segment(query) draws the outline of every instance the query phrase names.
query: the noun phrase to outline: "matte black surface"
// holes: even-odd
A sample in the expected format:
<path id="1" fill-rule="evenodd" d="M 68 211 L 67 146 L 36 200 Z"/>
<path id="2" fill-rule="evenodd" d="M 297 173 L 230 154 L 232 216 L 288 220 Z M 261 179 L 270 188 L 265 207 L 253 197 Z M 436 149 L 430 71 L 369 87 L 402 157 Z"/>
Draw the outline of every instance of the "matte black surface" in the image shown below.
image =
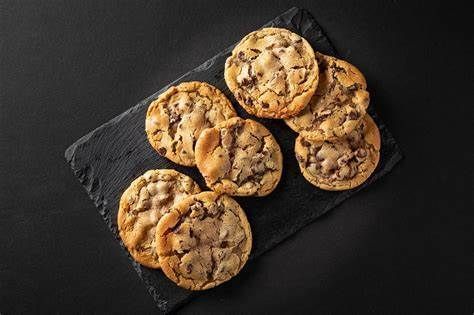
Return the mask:
<path id="1" fill-rule="evenodd" d="M 292 5 L 306 8 L 315 16 L 342 56 L 357 65 L 366 74 L 373 104 L 400 143 L 407 157 L 387 176 L 248 265 L 245 273 L 231 282 L 200 296 L 180 310 L 184 313 L 259 312 L 378 313 L 432 313 L 471 314 L 474 309 L 473 242 L 472 102 L 470 95 L 473 89 L 471 10 L 454 2 L 420 5 L 409 2 L 259 1 L 231 3 L 216 1 L 196 4 L 181 2 L 49 1 L 6 2 L 0 3 L 0 111 L 0 200 L 2 215 L 0 219 L 0 313 L 39 312 L 76 313 L 80 312 L 155 313 L 157 309 L 116 242 L 94 211 L 94 207 L 75 180 L 63 159 L 63 151 L 73 141 L 194 67 Z"/>
<path id="2" fill-rule="evenodd" d="M 150 169 L 176 169 L 192 177 L 201 187 L 206 188 L 205 182 L 196 168 L 182 167 L 157 154 L 149 144 L 145 132 L 145 117 L 148 105 L 169 87 L 165 87 L 77 141 L 66 150 L 65 155 L 74 172 L 95 204 L 104 221 L 113 233 L 116 239 L 120 241 L 117 226 L 117 212 L 120 196 L 135 178 Z M 381 141 L 380 161 L 376 170 L 369 180 L 359 187 L 348 191 L 330 192 L 318 189 L 307 182 L 301 174 L 294 152 L 296 134 L 281 120 L 258 120 L 272 131 L 283 152 L 283 174 L 278 186 L 268 197 L 254 198 L 236 198 L 246 212 L 252 229 L 253 242 L 250 261 L 276 245 L 339 204 L 355 193 L 389 172 L 402 157 L 397 143 L 386 127 L 372 110 L 372 115 L 380 129 Z M 143 266 L 130 259 L 133 266 L 151 294 L 160 310 L 167 312 L 174 310 L 195 295 L 178 287 L 164 276 L 161 270 L 154 270 Z M 336 56 L 335 51 L 315 20 L 306 10 L 292 8 L 265 25 L 285 28 L 304 36 L 315 50 Z M 231 99 L 240 117 L 256 119 L 245 112 L 237 103 L 226 86 L 224 78 L 224 65 L 233 45 L 184 75 L 171 84 L 175 85 L 185 81 L 202 81 L 210 83 L 217 87 Z M 124 252 L 128 255 L 127 251 L 123 245 Z"/>

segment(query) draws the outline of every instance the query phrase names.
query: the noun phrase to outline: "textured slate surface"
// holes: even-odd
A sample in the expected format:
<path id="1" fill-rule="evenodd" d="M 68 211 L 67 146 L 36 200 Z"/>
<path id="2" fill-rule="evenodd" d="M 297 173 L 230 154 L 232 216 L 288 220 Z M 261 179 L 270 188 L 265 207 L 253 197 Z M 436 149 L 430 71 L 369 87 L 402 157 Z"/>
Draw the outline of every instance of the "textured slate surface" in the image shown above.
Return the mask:
<path id="1" fill-rule="evenodd" d="M 196 169 L 179 166 L 156 154 L 148 143 L 144 130 L 144 119 L 148 104 L 170 86 L 168 85 L 72 144 L 65 152 L 66 159 L 98 209 L 105 222 L 120 243 L 116 223 L 118 203 L 121 194 L 133 179 L 148 169 L 159 168 L 173 168 L 192 177 L 205 189 L 205 185 L 202 178 Z M 382 137 L 382 144 L 380 164 L 371 178 L 362 187 L 342 192 L 328 192 L 317 189 L 306 182 L 300 173 L 293 149 L 296 136 L 281 120 L 259 120 L 274 134 L 282 149 L 284 156 L 284 166 L 282 179 L 276 190 L 269 196 L 261 198 L 236 198 L 241 205 L 245 209 L 253 231 L 254 241 L 251 260 L 257 257 L 363 188 L 389 172 L 402 157 L 395 140 L 371 107 L 369 112 L 379 126 Z M 131 263 L 154 299 L 158 308 L 165 313 L 171 311 L 195 295 L 176 286 L 164 276 L 160 270 L 151 270 L 136 263 L 130 258 Z M 318 24 L 306 10 L 292 8 L 265 25 L 283 27 L 304 36 L 316 50 L 333 55 L 338 55 Z M 223 77 L 224 62 L 233 47 L 229 47 L 197 68 L 189 72 L 170 84 L 193 80 L 206 81 L 218 87 L 231 99 L 240 116 L 249 117 L 237 104 L 225 84 Z M 128 254 L 124 247 L 124 254 Z"/>

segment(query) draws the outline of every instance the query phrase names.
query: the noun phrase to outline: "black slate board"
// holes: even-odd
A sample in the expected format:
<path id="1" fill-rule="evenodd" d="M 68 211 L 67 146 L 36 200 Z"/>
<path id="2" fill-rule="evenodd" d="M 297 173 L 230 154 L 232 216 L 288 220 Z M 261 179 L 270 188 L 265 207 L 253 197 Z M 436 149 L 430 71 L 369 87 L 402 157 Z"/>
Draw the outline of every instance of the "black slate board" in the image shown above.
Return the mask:
<path id="1" fill-rule="evenodd" d="M 241 117 L 249 117 L 236 102 L 225 84 L 223 77 L 224 63 L 233 46 L 217 55 L 142 101 L 132 108 L 99 127 L 77 141 L 66 150 L 65 156 L 71 167 L 93 201 L 104 220 L 118 241 L 121 242 L 117 231 L 116 220 L 119 198 L 131 181 L 148 169 L 173 168 L 192 177 L 204 188 L 206 187 L 201 176 L 196 169 L 177 165 L 155 153 L 147 141 L 144 129 L 145 114 L 149 103 L 170 86 L 183 81 L 205 81 L 216 86 L 230 98 Z M 318 189 L 308 183 L 300 173 L 294 154 L 294 141 L 297 135 L 293 132 L 280 120 L 259 120 L 273 133 L 280 145 L 284 156 L 283 176 L 276 190 L 269 196 L 261 198 L 236 198 L 246 212 L 251 225 L 254 238 L 251 260 L 257 257 L 363 188 L 368 186 L 383 175 L 387 174 L 402 157 L 398 146 L 389 131 L 373 110 L 369 107 L 369 112 L 379 126 L 382 138 L 382 143 L 380 163 L 375 172 L 363 186 L 351 190 L 340 192 L 329 192 Z M 138 264 L 129 256 L 132 264 L 162 312 L 171 312 L 195 294 L 178 287 L 166 278 L 160 270 L 152 270 Z M 264 25 L 271 26 L 284 27 L 305 37 L 316 51 L 338 56 L 330 42 L 312 16 L 305 10 L 293 8 Z"/>

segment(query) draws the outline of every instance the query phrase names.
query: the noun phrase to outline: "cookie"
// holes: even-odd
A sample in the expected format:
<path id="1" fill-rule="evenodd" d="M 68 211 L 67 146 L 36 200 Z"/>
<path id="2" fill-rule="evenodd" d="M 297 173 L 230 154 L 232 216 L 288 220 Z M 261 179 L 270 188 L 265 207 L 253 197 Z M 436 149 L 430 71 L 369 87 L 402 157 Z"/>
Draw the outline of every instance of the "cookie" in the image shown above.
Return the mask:
<path id="1" fill-rule="evenodd" d="M 238 196 L 267 196 L 277 185 L 282 175 L 282 154 L 279 146 L 272 134 L 262 125 L 255 121 L 236 117 L 230 119 L 202 132 L 196 144 L 196 160 L 197 166 L 204 178 L 208 187 L 217 192 Z"/>
<path id="2" fill-rule="evenodd" d="M 216 286 L 230 279 L 240 271 L 247 261 L 252 245 L 252 237 L 249 223 L 243 210 L 235 200 L 228 196 L 207 191 L 189 197 L 176 204 L 160 221 L 157 228 L 156 240 L 161 267 L 165 275 L 181 287 L 192 290 L 205 290 Z"/>
<path id="3" fill-rule="evenodd" d="M 229 100 L 216 88 L 204 82 L 185 82 L 175 86 L 171 87 L 150 104 L 146 117 L 146 131 L 149 142 L 159 154 L 166 157 L 175 163 L 187 166 L 195 166 L 194 147 L 196 140 L 203 129 L 214 126 L 218 123 L 237 115 Z"/>
<path id="4" fill-rule="evenodd" d="M 287 118 L 295 115 L 305 107 L 315 92 L 318 82 L 318 67 L 312 47 L 305 39 L 296 34 L 281 28 L 265 28 L 250 33 L 241 40 L 232 51 L 232 55 L 226 60 L 225 69 L 225 81 L 239 103 L 249 114 L 264 118 Z"/>
<path id="5" fill-rule="evenodd" d="M 359 123 L 364 116 L 369 103 L 369 94 L 366 90 L 367 87 L 365 79 L 361 72 L 354 66 L 345 61 L 318 53 L 316 53 L 316 57 L 319 67 L 319 83 L 316 91 L 309 103 L 298 115 L 285 120 L 288 126 L 305 137 L 310 140 L 328 140 L 339 137 L 343 137 L 352 131 Z"/>
<path id="6" fill-rule="evenodd" d="M 359 125 L 344 138 L 338 138 L 334 140 L 318 141 L 305 139 L 302 134 L 296 138 L 295 149 L 296 156 L 302 173 L 309 182 L 318 187 L 325 190 L 344 190 L 353 188 L 363 183 L 372 173 L 375 169 L 378 163 L 380 155 L 380 136 L 378 128 L 370 116 L 366 115 L 361 121 Z"/>
<path id="7" fill-rule="evenodd" d="M 158 170 L 149 170 L 133 181 L 123 194 L 120 200 L 117 223 L 119 234 L 124 244 L 134 259 L 142 265 L 152 268 L 159 268 L 160 266 L 158 257 L 155 246 L 155 241 L 156 225 L 165 213 L 166 214 L 175 203 L 182 200 L 186 197 L 201 192 L 199 187 L 190 177 L 173 170 L 162 169 Z"/>

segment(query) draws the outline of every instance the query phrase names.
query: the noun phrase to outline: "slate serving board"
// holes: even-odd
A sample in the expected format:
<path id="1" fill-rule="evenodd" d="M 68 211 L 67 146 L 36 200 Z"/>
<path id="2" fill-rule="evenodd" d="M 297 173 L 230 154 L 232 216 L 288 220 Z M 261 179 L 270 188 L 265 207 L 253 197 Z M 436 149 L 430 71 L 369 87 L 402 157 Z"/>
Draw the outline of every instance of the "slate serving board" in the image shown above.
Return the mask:
<path id="1" fill-rule="evenodd" d="M 233 46 L 231 46 L 193 70 L 187 73 L 123 113 L 78 140 L 66 150 L 65 156 L 73 171 L 95 204 L 104 221 L 117 239 L 160 310 L 165 313 L 172 311 L 196 294 L 180 288 L 166 278 L 160 270 L 153 270 L 142 266 L 133 261 L 121 242 L 117 229 L 116 221 L 119 198 L 132 180 L 149 169 L 173 168 L 192 177 L 205 190 L 204 180 L 196 169 L 177 165 L 155 153 L 148 142 L 144 130 L 145 115 L 149 103 L 170 86 L 183 81 L 205 81 L 216 86 L 228 96 L 241 117 L 249 118 L 248 114 L 239 106 L 226 86 L 223 76 L 224 64 Z M 264 120 L 250 117 L 263 123 L 274 135 L 281 147 L 284 157 L 283 177 L 275 191 L 267 197 L 259 198 L 236 198 L 246 212 L 251 225 L 254 238 L 253 248 L 250 259 L 256 258 L 340 203 L 361 189 L 371 185 L 375 180 L 388 173 L 402 157 L 397 143 L 373 109 L 369 107 L 369 112 L 380 128 L 382 143 L 380 163 L 373 175 L 361 186 L 355 189 L 341 192 L 329 192 L 318 189 L 308 183 L 300 173 L 294 153 L 294 141 L 297 135 L 280 120 Z M 326 54 L 338 55 L 316 21 L 305 9 L 292 8 L 265 25 L 286 28 L 301 35 L 307 39 L 314 49 Z"/>

